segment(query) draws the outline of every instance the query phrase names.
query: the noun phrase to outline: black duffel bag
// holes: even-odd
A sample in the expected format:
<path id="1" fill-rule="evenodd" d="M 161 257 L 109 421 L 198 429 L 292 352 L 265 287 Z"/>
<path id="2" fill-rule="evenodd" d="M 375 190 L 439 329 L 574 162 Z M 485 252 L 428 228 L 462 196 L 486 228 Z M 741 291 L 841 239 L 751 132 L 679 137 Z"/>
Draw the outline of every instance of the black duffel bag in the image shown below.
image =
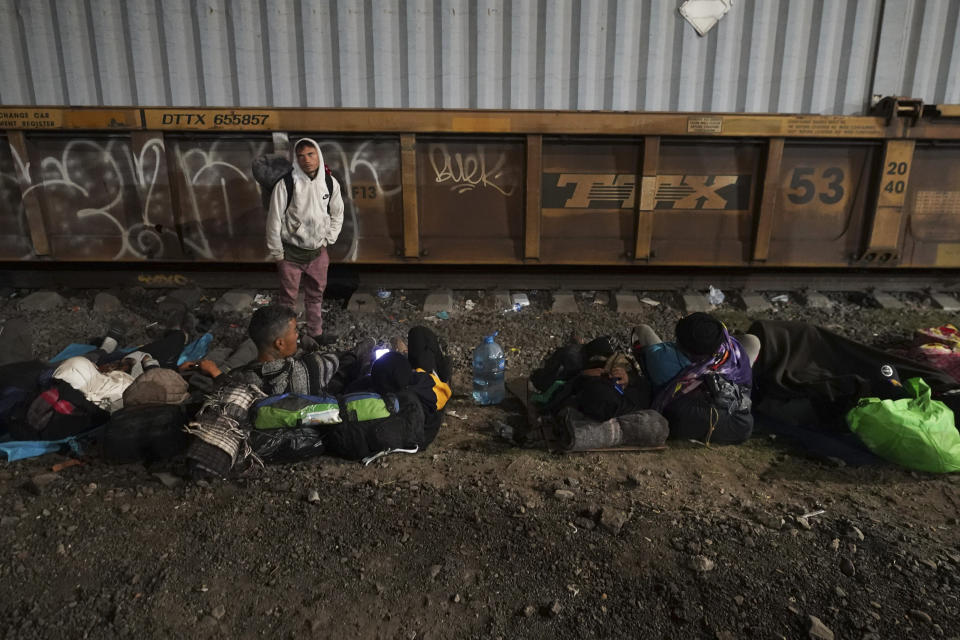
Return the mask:
<path id="1" fill-rule="evenodd" d="M 148 404 L 121 409 L 113 414 L 105 427 L 100 439 L 101 452 L 104 459 L 109 462 L 121 464 L 142 461 L 150 462 L 172 458 L 183 453 L 187 445 L 188 437 L 183 428 L 187 421 L 185 405 L 171 404 Z"/>
<path id="2" fill-rule="evenodd" d="M 661 412 L 670 424 L 670 438 L 685 439 L 695 439 L 706 443 L 723 444 L 740 444 L 751 436 L 754 424 L 749 386 L 736 384 L 715 373 L 709 373 L 703 376 L 701 384 L 688 393 L 676 396 Z"/>

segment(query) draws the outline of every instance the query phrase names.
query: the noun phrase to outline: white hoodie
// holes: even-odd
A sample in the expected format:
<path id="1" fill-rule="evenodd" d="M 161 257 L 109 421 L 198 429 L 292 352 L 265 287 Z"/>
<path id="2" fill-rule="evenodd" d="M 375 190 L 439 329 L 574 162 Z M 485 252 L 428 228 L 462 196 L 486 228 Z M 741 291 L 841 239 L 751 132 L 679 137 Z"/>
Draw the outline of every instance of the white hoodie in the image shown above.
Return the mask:
<path id="1" fill-rule="evenodd" d="M 293 147 L 293 169 L 292 174 L 294 182 L 293 200 L 287 209 L 287 193 L 282 179 L 273 188 L 266 226 L 266 242 L 270 258 L 277 261 L 284 257 L 283 242 L 307 250 L 313 250 L 335 243 L 342 228 L 344 207 L 338 180 L 333 180 L 333 194 L 328 193 L 325 177 L 325 167 L 319 145 L 311 138 L 303 138 L 298 141 L 308 141 L 317 149 L 319 168 L 314 179 L 306 175 L 297 162 L 295 153 L 296 143 Z"/>

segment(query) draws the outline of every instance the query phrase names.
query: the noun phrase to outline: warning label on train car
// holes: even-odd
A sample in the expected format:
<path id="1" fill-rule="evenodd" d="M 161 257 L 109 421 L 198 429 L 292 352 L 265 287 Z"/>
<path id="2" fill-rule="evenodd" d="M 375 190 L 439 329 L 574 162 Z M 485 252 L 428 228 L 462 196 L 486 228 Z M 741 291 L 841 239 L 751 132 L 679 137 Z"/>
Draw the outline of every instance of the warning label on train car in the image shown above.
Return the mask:
<path id="1" fill-rule="evenodd" d="M 790 136 L 845 137 L 876 137 L 884 134 L 883 126 L 879 119 L 863 117 L 832 117 L 810 116 L 797 116 L 786 119 L 783 134 Z"/>
<path id="2" fill-rule="evenodd" d="M 15 109 L 0 109 L 0 129 L 51 129 L 63 127 L 63 109 L 49 109 L 17 108 Z"/>
<path id="3" fill-rule="evenodd" d="M 715 134 L 722 133 L 723 117 L 704 116 L 700 117 L 688 117 L 687 128 L 687 133 L 710 133 Z"/>
<path id="4" fill-rule="evenodd" d="M 749 207 L 752 175 L 699 175 L 679 174 L 657 176 L 654 209 L 696 210 L 743 210 Z M 636 176 L 631 174 L 544 173 L 542 185 L 542 209 L 633 209 L 636 195 Z"/>
<path id="5" fill-rule="evenodd" d="M 160 130 L 272 130 L 278 128 L 278 112 L 274 111 L 246 110 L 186 109 L 144 109 L 146 128 Z"/>
<path id="6" fill-rule="evenodd" d="M 913 211 L 916 214 L 960 214 L 960 191 L 923 190 L 916 193 Z"/>

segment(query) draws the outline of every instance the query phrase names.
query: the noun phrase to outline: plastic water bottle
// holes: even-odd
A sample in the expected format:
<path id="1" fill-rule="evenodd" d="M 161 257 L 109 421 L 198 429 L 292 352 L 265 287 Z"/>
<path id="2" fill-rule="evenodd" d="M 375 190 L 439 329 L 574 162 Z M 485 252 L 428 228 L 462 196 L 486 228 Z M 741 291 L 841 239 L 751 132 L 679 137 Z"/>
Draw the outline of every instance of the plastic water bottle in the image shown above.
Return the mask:
<path id="1" fill-rule="evenodd" d="M 480 405 L 498 404 L 504 399 L 505 391 L 504 381 L 505 371 L 505 357 L 502 347 L 494 341 L 496 334 L 484 337 L 484 342 L 475 349 L 473 355 L 473 400 Z"/>

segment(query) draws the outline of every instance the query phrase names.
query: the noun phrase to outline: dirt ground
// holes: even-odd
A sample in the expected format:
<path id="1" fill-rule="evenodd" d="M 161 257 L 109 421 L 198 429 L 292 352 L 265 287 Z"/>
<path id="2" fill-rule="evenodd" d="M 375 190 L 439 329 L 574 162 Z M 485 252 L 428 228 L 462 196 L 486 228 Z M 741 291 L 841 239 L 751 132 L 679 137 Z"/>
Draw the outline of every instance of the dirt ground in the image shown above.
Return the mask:
<path id="1" fill-rule="evenodd" d="M 741 447 L 707 447 L 675 442 L 663 452 L 558 455 L 515 447 L 494 437 L 494 423 L 522 424 L 523 407 L 514 397 L 495 407 L 476 407 L 469 396 L 469 355 L 484 335 L 499 329 L 511 375 L 523 375 L 572 333 L 588 338 L 608 333 L 625 342 L 631 326 L 646 321 L 670 339 L 679 308 L 674 294 L 650 293 L 660 304 L 639 315 L 618 316 L 603 293 L 580 295 L 580 314 L 551 314 L 547 292 L 531 292 L 532 306 L 506 314 L 481 292 L 458 292 L 450 319 L 423 318 L 423 293 L 393 291 L 374 314 L 350 314 L 332 300 L 326 321 L 346 348 L 364 334 L 386 341 L 416 323 L 430 324 L 447 343 L 457 365 L 452 410 L 434 444 L 420 455 L 392 455 L 367 467 L 326 457 L 294 465 L 272 466 L 242 478 L 209 482 L 183 481 L 181 464 L 109 466 L 90 456 L 77 466 L 51 471 L 68 457 L 55 455 L 0 465 L 0 626 L 6 638 L 531 638 L 960 638 L 960 477 L 918 474 L 890 466 L 855 468 L 808 458 L 796 446 L 760 433 Z M 102 333 L 118 317 L 131 329 L 131 344 L 150 338 L 161 290 L 114 290 L 125 308 L 109 317 L 93 311 L 93 291 L 62 292 L 66 301 L 50 312 L 19 312 L 23 290 L 0 302 L 0 319 L 24 314 L 33 321 L 36 356 L 49 357 L 67 343 Z M 794 299 L 760 316 L 806 319 L 883 348 L 905 343 L 914 328 L 954 320 L 919 296 L 907 296 L 905 313 L 869 308 L 863 299 L 836 296 L 833 310 L 809 310 Z M 216 346 L 235 346 L 244 335 L 246 313 L 216 315 Z M 746 328 L 748 315 L 727 304 L 718 313 L 731 327 Z M 221 291 L 205 291 L 199 308 L 208 312 Z"/>

